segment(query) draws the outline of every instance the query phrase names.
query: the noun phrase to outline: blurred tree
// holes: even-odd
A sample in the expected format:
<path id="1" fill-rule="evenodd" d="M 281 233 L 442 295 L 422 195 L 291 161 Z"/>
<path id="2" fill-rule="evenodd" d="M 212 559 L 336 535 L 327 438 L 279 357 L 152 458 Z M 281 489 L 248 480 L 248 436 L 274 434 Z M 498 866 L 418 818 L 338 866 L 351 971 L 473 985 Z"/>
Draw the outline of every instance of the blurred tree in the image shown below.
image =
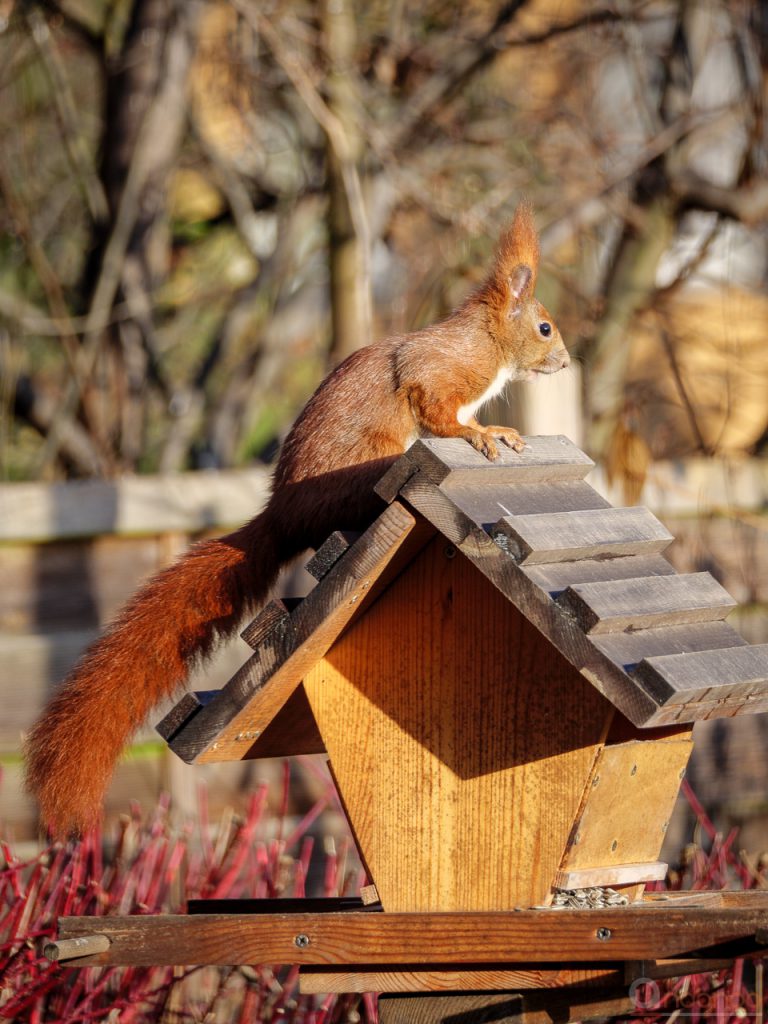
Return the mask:
<path id="1" fill-rule="evenodd" d="M 535 202 L 543 232 L 542 295 L 583 366 L 588 446 L 636 484 L 650 458 L 693 451 L 745 450 L 760 444 L 768 426 L 765 399 L 768 363 L 755 339 L 755 324 L 766 323 L 766 101 L 768 49 L 764 7 L 736 0 L 477 0 L 467 4 L 284 0 L 0 0 L 0 475 L 9 478 L 233 465 L 271 450 L 327 367 L 370 338 L 413 327 L 444 313 L 477 281 L 500 228 L 524 192 Z M 547 429 L 557 429 L 562 399 L 544 389 L 525 408 L 548 407 Z"/>

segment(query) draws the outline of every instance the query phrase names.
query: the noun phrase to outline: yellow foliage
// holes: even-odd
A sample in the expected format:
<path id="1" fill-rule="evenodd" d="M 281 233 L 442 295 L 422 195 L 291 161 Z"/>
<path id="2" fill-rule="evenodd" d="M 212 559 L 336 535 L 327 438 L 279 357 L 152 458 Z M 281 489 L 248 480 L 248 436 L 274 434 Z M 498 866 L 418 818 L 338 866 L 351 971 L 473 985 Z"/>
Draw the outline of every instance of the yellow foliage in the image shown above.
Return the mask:
<path id="1" fill-rule="evenodd" d="M 223 211 L 225 204 L 221 194 L 206 177 L 193 169 L 178 168 L 171 179 L 169 202 L 172 219 L 189 223 L 214 219 Z"/>
<path id="2" fill-rule="evenodd" d="M 631 393 L 639 397 L 644 436 L 649 438 L 655 454 L 682 454 L 698 448 L 698 433 L 709 451 L 736 452 L 751 448 L 768 425 L 768 346 L 765 339 L 768 322 L 768 298 L 733 286 L 720 289 L 691 288 L 679 293 L 640 318 L 629 341 L 632 347 L 628 383 Z"/>

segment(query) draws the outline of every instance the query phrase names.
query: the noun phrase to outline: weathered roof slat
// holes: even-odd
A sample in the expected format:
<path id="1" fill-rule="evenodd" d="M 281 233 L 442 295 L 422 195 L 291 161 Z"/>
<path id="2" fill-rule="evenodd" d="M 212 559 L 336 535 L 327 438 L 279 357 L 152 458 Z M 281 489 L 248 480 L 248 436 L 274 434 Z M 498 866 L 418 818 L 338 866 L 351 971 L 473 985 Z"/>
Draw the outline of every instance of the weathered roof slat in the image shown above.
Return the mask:
<path id="1" fill-rule="evenodd" d="M 500 519 L 491 532 L 494 540 L 520 564 L 556 562 L 581 559 L 657 553 L 665 549 L 674 538 L 652 513 L 643 507 L 609 508 L 565 511 L 543 514 L 506 516 Z"/>
<path id="2" fill-rule="evenodd" d="M 156 726 L 156 731 L 169 743 L 181 729 L 187 727 L 200 710 L 215 697 L 219 691 L 211 690 L 209 691 L 192 691 L 185 693 L 177 703 Z"/>
<path id="3" fill-rule="evenodd" d="M 547 563 L 526 563 L 520 567 L 521 571 L 554 599 L 570 586 L 581 583 L 642 577 L 673 575 L 677 572 L 669 561 L 661 554 L 621 556 L 609 558 L 597 558 Z"/>
<path id="4" fill-rule="evenodd" d="M 604 654 L 616 665 L 632 676 L 642 660 L 670 654 L 685 654 L 716 649 L 731 649 L 749 646 L 744 638 L 727 622 L 721 620 L 713 622 L 694 623 L 624 632 L 593 634 L 590 638 L 595 648 Z"/>
<path id="5" fill-rule="evenodd" d="M 633 672 L 633 677 L 659 705 L 683 703 L 687 706 L 694 703 L 715 704 L 723 700 L 768 703 L 768 644 L 744 646 L 707 650 L 689 653 L 676 653 L 644 658 Z"/>
<path id="6" fill-rule="evenodd" d="M 360 533 L 351 531 L 334 531 L 315 552 L 313 556 L 308 560 L 305 566 L 306 571 L 317 580 L 321 580 L 349 549 L 352 544 L 359 538 Z"/>
<path id="7" fill-rule="evenodd" d="M 574 584 L 560 595 L 557 602 L 573 615 L 585 633 L 591 634 L 650 628 L 655 626 L 672 625 L 723 619 L 737 603 L 708 572 Z"/>
<path id="8" fill-rule="evenodd" d="M 264 606 L 252 621 L 241 633 L 241 637 L 251 648 L 256 649 L 266 642 L 270 637 L 275 638 L 289 628 L 290 618 L 290 612 L 284 601 L 279 599 L 274 599 Z"/>
<path id="9" fill-rule="evenodd" d="M 474 484 L 484 487 L 494 484 L 515 484 L 584 478 L 594 467 L 593 461 L 564 436 L 526 436 L 526 447 L 520 454 L 503 445 L 499 445 L 499 457 L 491 462 L 460 438 L 427 438 L 417 440 L 380 480 L 374 489 L 386 501 L 391 501 L 410 477 L 417 473 L 430 483 L 439 485 L 450 476 L 451 485 Z"/>
<path id="10" fill-rule="evenodd" d="M 490 484 L 481 488 L 464 484 L 455 484 L 448 478 L 440 488 L 458 508 L 489 533 L 493 529 L 501 516 L 515 516 L 590 509 L 610 508 L 609 502 L 600 495 L 584 480 L 574 480 L 521 484 Z"/>

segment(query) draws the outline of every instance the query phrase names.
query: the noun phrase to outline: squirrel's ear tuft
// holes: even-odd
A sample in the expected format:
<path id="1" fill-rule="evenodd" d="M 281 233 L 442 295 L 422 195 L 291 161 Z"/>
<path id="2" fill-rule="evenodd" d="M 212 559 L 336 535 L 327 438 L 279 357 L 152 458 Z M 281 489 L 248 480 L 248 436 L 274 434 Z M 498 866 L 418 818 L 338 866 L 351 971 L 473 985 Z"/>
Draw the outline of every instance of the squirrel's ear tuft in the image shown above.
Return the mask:
<path id="1" fill-rule="evenodd" d="M 522 269 L 528 270 L 530 277 L 524 290 L 531 296 L 535 288 L 539 259 L 539 240 L 535 226 L 532 207 L 527 201 L 522 201 L 517 207 L 512 223 L 500 240 L 496 256 L 495 277 L 507 280 L 514 293 L 514 281 Z"/>

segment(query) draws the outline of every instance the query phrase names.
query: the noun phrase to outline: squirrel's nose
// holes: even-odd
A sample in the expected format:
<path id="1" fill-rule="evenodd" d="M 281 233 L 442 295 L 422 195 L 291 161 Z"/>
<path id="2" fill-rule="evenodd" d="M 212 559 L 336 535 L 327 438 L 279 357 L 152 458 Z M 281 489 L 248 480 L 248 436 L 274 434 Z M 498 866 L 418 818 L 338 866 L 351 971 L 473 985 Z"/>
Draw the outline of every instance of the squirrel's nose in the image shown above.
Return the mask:
<path id="1" fill-rule="evenodd" d="M 560 352 L 557 353 L 559 360 L 559 365 L 560 369 L 567 368 L 570 364 L 570 356 L 567 349 L 563 348 Z"/>

